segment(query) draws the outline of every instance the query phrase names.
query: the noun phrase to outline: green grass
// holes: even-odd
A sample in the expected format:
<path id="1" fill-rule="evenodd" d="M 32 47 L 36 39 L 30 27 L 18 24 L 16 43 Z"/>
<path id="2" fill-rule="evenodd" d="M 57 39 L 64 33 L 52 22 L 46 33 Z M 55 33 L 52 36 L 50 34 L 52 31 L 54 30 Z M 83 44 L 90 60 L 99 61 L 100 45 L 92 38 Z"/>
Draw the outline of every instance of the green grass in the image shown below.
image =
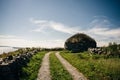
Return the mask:
<path id="1" fill-rule="evenodd" d="M 72 78 L 70 74 L 66 71 L 60 62 L 57 58 L 53 52 L 51 55 L 50 53 L 50 68 L 52 79 L 53 80 L 72 80 Z"/>
<path id="2" fill-rule="evenodd" d="M 103 57 L 105 56 L 101 55 L 96 55 L 90 56 L 87 52 L 83 53 L 69 53 L 69 52 L 67 53 L 61 52 L 62 57 L 63 57 L 68 61 L 81 72 L 90 80 L 120 80 L 120 59 L 118 58 L 107 58 L 107 59 Z"/>
<path id="3" fill-rule="evenodd" d="M 29 64 L 28 62 L 27 66 L 23 67 L 22 70 L 22 74 L 20 78 L 20 80 L 36 80 L 39 69 L 41 65 L 42 60 L 45 54 L 46 53 L 48 52 L 42 51 L 44 52 L 39 52 L 31 58 Z"/>

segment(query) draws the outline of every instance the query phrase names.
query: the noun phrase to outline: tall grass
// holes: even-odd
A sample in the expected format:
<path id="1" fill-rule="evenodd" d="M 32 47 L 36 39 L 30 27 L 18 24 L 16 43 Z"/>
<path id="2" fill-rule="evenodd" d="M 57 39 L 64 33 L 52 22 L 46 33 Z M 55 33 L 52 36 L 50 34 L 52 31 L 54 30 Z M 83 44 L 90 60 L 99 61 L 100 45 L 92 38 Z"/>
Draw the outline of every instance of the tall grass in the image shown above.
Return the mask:
<path id="1" fill-rule="evenodd" d="M 50 53 L 50 68 L 52 79 L 53 80 L 72 80 L 72 78 L 70 74 L 66 71 L 60 62 L 57 58 L 53 52 L 51 55 Z"/>
<path id="2" fill-rule="evenodd" d="M 100 55 L 96 55 L 90 56 L 89 55 L 86 51 L 86 53 L 75 53 L 77 54 L 69 53 L 65 53 L 63 52 L 61 53 L 62 57 L 63 57 L 67 60 L 81 72 L 90 80 L 120 80 L 120 75 L 119 77 L 120 73 L 120 59 L 118 58 L 107 58 L 107 59 Z"/>
<path id="3" fill-rule="evenodd" d="M 30 62 L 27 64 L 28 65 L 22 68 L 22 73 L 20 74 L 22 74 L 20 78 L 20 80 L 36 80 L 39 69 L 41 65 L 42 59 L 44 56 L 46 52 L 44 50 L 43 52 L 39 52 L 31 58 Z"/>

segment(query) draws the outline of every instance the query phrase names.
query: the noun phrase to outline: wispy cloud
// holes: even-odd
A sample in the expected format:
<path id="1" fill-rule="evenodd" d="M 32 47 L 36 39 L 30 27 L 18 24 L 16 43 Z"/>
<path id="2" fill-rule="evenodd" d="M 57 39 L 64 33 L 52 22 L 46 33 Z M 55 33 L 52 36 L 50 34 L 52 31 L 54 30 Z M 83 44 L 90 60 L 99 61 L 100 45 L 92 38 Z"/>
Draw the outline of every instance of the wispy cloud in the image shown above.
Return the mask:
<path id="1" fill-rule="evenodd" d="M 87 30 L 87 33 L 91 35 L 92 36 L 97 40 L 99 46 L 100 45 L 101 46 L 106 45 L 106 42 L 108 45 L 108 42 L 115 42 L 120 43 L 120 27 L 117 26 L 117 23 L 116 25 L 106 17 L 104 16 L 99 17 L 101 16 L 96 16 L 98 17 L 94 17 L 96 18 L 92 20 L 90 24 L 89 23 L 90 28 L 91 29 Z"/>
<path id="2" fill-rule="evenodd" d="M 50 29 L 60 32 L 67 33 L 72 35 L 79 32 L 81 33 L 85 33 L 93 37 L 97 42 L 98 46 L 100 46 L 107 45 L 109 41 L 110 42 L 116 42 L 120 43 L 120 27 L 116 28 L 115 29 L 116 25 L 113 24 L 110 20 L 105 17 L 96 17 L 96 18 L 92 20 L 89 24 L 89 27 L 85 29 L 82 28 L 82 29 L 78 26 L 79 27 L 70 26 L 66 26 L 66 25 L 59 22 L 46 20 L 42 20 L 30 19 L 31 22 L 35 25 L 36 25 L 35 29 L 31 31 L 36 32 L 43 32 L 47 33 L 47 30 Z M 48 40 L 44 41 L 38 40 L 40 41 L 27 40 L 17 36 L 11 35 L 0 35 L 0 45 L 10 46 L 14 46 L 31 47 L 50 47 L 48 48 L 53 47 L 64 47 L 64 43 L 66 41 L 62 39 L 60 40 Z"/>
<path id="3" fill-rule="evenodd" d="M 30 19 L 31 22 L 40 27 L 31 31 L 38 32 L 44 32 L 45 29 L 49 28 L 57 31 L 66 33 L 73 34 L 80 32 L 80 29 L 76 27 L 72 28 L 74 27 L 67 26 L 61 23 L 53 21 L 44 20 L 40 20 Z"/>
<path id="4" fill-rule="evenodd" d="M 66 33 L 70 34 L 81 33 L 85 33 L 91 36 L 97 40 L 98 44 L 98 46 L 102 46 L 111 41 L 118 42 L 120 43 L 120 34 L 119 36 L 120 32 L 120 28 L 113 28 L 117 26 L 115 25 L 105 16 L 95 16 L 94 18 L 89 24 L 88 28 L 81 29 L 81 27 L 80 26 L 76 27 L 67 26 L 59 22 L 52 21 L 46 20 L 39 20 L 31 19 L 30 21 L 34 24 L 38 26 L 38 28 L 33 30 L 35 32 L 43 32 L 44 30 L 49 28 L 57 31 Z"/>
<path id="5" fill-rule="evenodd" d="M 18 37 L 11 35 L 0 35 L 0 39 L 9 39 L 14 38 L 14 39 Z"/>
<path id="6" fill-rule="evenodd" d="M 120 37 L 120 28 L 111 29 L 109 28 L 105 28 L 97 27 L 93 27 L 95 28 L 91 28 L 91 29 L 87 31 L 90 33 L 103 36 L 106 37 Z"/>
<path id="7" fill-rule="evenodd" d="M 102 46 L 108 44 L 110 42 L 115 42 L 120 43 L 120 34 L 119 36 L 120 32 L 120 28 L 110 29 L 112 28 L 105 28 L 97 27 L 99 28 L 93 27 L 95 28 L 91 28 L 90 31 L 89 29 L 87 33 L 94 37 L 96 40 L 98 44 L 98 46 Z"/>
<path id="8" fill-rule="evenodd" d="M 49 48 L 60 47 L 64 47 L 64 41 L 62 40 L 46 40 L 42 41 L 40 40 L 38 41 L 28 40 L 12 35 L 0 35 L 0 45 L 4 46 L 8 46 L 21 47 L 42 47 Z"/>
<path id="9" fill-rule="evenodd" d="M 101 17 L 96 18 L 92 21 L 91 22 L 89 26 L 92 28 L 88 30 L 88 32 L 99 36 L 110 37 L 114 37 L 115 38 L 120 37 L 119 33 L 120 35 L 120 27 L 114 28 L 118 25 L 114 25 L 109 19 L 106 18 L 108 17 L 103 16 Z"/>

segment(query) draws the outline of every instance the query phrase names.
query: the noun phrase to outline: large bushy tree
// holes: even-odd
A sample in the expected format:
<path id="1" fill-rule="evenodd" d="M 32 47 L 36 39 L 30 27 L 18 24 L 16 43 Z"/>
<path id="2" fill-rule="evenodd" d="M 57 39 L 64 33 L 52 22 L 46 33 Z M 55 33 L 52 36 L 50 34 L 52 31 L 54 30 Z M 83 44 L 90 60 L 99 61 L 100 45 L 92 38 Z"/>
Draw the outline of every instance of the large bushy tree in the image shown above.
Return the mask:
<path id="1" fill-rule="evenodd" d="M 90 48 L 95 48 L 96 46 L 96 41 L 94 39 L 87 35 L 82 33 L 78 33 L 74 35 L 67 39 L 64 46 L 66 47 L 64 48 L 73 52 L 78 52 L 87 51 L 89 47 Z"/>

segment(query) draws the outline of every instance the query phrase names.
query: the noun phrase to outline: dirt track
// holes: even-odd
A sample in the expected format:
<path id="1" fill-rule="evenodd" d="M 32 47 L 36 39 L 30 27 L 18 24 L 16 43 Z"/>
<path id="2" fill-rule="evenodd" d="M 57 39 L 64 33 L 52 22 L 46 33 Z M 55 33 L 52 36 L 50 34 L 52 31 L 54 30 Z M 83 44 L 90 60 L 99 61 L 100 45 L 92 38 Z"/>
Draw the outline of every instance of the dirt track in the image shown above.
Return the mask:
<path id="1" fill-rule="evenodd" d="M 42 62 L 41 67 L 39 70 L 39 71 L 38 75 L 37 80 L 51 80 L 50 72 L 49 67 L 49 58 L 50 52 L 46 54 L 45 55 Z"/>
<path id="2" fill-rule="evenodd" d="M 78 70 L 70 64 L 70 63 L 60 56 L 59 52 L 57 52 L 56 55 L 58 59 L 59 59 L 62 64 L 66 69 L 72 76 L 73 80 L 87 80 L 85 76 L 84 78 L 84 75 L 82 73 L 78 72 Z"/>
<path id="3" fill-rule="evenodd" d="M 85 78 L 84 75 L 81 73 L 67 61 L 63 58 L 61 56 L 59 53 L 60 52 L 56 52 L 55 54 L 56 56 L 62 64 L 66 69 L 72 76 L 73 80 L 87 80 L 86 76 Z M 40 67 L 38 75 L 37 80 L 51 80 L 50 69 L 49 63 L 50 65 L 49 60 L 49 56 L 51 52 L 50 52 L 46 54 L 45 55 L 42 61 L 41 68 Z"/>

